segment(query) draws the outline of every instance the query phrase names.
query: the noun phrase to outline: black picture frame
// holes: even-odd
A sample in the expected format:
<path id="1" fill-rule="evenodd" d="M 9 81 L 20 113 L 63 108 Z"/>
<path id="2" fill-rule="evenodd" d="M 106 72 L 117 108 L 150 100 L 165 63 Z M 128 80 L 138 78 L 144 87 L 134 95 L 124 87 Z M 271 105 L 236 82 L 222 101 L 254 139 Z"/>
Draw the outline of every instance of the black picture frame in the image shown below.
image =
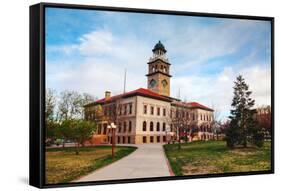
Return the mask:
<path id="1" fill-rule="evenodd" d="M 65 187 L 74 186 L 97 185 L 105 184 L 128 183 L 175 180 L 201 178 L 220 177 L 250 175 L 267 174 L 274 174 L 274 17 L 269 17 L 257 16 L 224 14 L 175 11 L 165 10 L 142 9 L 130 8 L 96 6 L 88 5 L 60 4 L 52 3 L 41 3 L 30 6 L 30 65 L 30 100 L 30 120 L 29 159 L 29 184 L 39 188 Z M 44 116 L 45 106 L 45 9 L 46 7 L 64 8 L 86 10 L 98 10 L 107 11 L 128 12 L 147 13 L 171 15 L 196 16 L 205 17 L 240 19 L 261 20 L 270 21 L 271 25 L 271 105 L 272 115 L 271 122 L 272 126 L 271 163 L 271 170 L 266 171 L 244 172 L 200 175 L 178 176 L 150 178 L 145 178 L 122 180 L 111 180 L 91 182 L 66 183 L 56 184 L 45 184 L 45 148 L 44 144 L 45 130 Z"/>

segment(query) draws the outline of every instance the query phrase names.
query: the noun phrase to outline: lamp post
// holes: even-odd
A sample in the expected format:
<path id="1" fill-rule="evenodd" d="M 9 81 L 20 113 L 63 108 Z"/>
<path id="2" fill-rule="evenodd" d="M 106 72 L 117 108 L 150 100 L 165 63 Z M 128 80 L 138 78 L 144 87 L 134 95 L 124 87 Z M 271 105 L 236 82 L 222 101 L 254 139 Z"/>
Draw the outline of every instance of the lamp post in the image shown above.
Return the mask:
<path id="1" fill-rule="evenodd" d="M 114 151 L 115 143 L 115 135 L 116 125 L 113 123 L 112 123 L 106 127 L 110 130 L 112 130 L 111 133 L 112 131 L 111 135 L 112 134 L 111 140 L 112 144 L 112 156 L 114 159 L 114 153 L 115 155 Z"/>

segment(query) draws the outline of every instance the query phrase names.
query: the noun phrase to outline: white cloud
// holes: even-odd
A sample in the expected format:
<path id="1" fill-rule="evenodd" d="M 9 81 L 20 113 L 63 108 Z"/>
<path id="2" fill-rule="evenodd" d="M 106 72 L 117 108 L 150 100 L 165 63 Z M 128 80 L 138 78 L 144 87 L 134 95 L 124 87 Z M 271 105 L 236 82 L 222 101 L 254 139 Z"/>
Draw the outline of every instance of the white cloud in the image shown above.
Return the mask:
<path id="1" fill-rule="evenodd" d="M 113 43 L 114 43 L 113 35 L 108 31 L 103 29 L 104 30 L 100 30 L 94 31 L 88 34 L 83 35 L 80 39 L 80 45 L 78 46 L 78 50 L 80 51 L 82 55 L 89 56 L 104 54 L 108 54 L 108 53 L 112 52 Z"/>
<path id="2" fill-rule="evenodd" d="M 231 108 L 231 104 L 233 95 L 233 88 L 236 77 L 240 74 L 244 77 L 252 92 L 252 98 L 256 99 L 255 105 L 258 106 L 267 104 L 270 105 L 271 103 L 271 72 L 270 68 L 267 68 L 256 65 L 251 67 L 246 68 L 236 69 L 232 67 L 226 67 L 222 72 L 217 75 L 210 76 L 206 77 L 198 76 L 176 77 L 172 80 L 172 93 L 175 97 L 178 93 L 178 90 L 181 89 L 181 99 L 185 98 L 189 101 L 196 101 L 200 102 L 209 106 L 213 106 L 220 111 L 226 116 Z"/>
<path id="3" fill-rule="evenodd" d="M 56 87 L 61 90 L 68 89 L 92 93 L 94 96 L 103 97 L 105 90 L 110 90 L 113 94 L 117 94 L 123 92 L 124 76 L 125 67 L 127 71 L 127 82 L 126 89 L 127 91 L 146 86 L 146 80 L 145 75 L 147 71 L 147 62 L 151 48 L 139 40 L 133 37 L 126 37 L 118 38 L 112 35 L 110 31 L 102 29 L 102 30 L 95 31 L 84 35 L 80 38 L 80 43 L 75 45 L 51 47 L 49 51 L 61 51 L 66 54 L 65 50 L 70 50 L 72 53 L 77 52 L 82 55 L 80 61 L 60 61 L 53 63 L 48 63 L 47 68 L 47 78 L 48 76 L 47 84 L 51 87 Z"/>

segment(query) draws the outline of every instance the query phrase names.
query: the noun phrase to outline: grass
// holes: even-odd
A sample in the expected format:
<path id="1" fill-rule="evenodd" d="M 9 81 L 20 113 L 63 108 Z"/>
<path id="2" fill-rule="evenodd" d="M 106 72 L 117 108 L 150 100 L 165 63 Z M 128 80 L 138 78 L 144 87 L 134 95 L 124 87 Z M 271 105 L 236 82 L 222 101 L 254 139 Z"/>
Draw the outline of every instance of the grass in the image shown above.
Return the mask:
<path id="1" fill-rule="evenodd" d="M 177 144 L 170 144 L 164 145 L 164 149 L 167 157 L 170 163 L 172 169 L 176 176 L 202 174 L 226 173 L 235 172 L 263 171 L 271 170 L 271 142 L 266 142 L 262 148 L 251 147 L 245 148 L 240 147 L 233 149 L 228 149 L 224 141 L 198 141 L 189 143 L 182 144 L 180 151 Z"/>
<path id="2" fill-rule="evenodd" d="M 88 147 L 80 148 L 79 156 L 75 154 L 75 148 L 56 148 L 46 149 L 46 184 L 66 183 L 74 180 L 89 173 L 107 165 L 124 157 L 136 150 L 136 147 L 129 147 L 117 146 L 115 149 L 115 156 L 116 157 L 112 158 L 111 153 L 111 146 L 97 146 L 93 147 Z"/>

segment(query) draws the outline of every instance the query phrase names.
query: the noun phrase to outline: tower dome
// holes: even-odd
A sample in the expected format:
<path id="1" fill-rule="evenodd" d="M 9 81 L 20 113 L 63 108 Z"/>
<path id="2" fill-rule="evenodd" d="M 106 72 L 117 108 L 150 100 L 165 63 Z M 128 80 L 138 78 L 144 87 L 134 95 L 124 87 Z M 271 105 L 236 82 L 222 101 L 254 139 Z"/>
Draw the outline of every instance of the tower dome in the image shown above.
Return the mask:
<path id="1" fill-rule="evenodd" d="M 154 47 L 152 51 L 155 52 L 155 51 L 160 50 L 164 52 L 165 54 L 167 52 L 164 46 L 161 42 L 160 39 L 158 42 Z"/>

